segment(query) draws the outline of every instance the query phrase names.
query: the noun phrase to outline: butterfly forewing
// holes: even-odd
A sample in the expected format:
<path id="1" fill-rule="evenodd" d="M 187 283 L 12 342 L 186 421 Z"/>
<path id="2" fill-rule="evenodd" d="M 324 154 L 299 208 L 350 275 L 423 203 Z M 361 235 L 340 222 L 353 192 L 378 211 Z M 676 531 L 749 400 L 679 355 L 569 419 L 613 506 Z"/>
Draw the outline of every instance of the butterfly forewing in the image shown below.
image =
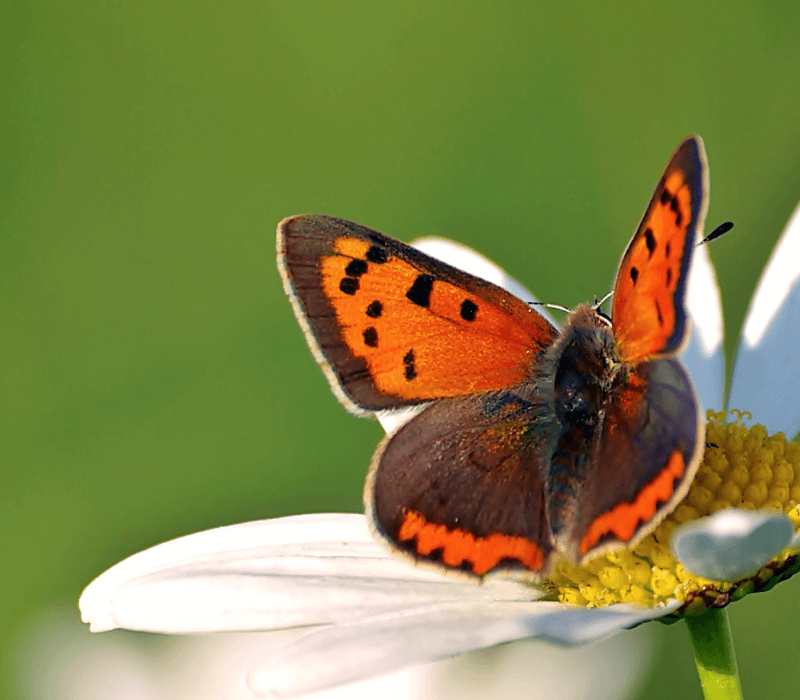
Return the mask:
<path id="1" fill-rule="evenodd" d="M 684 301 L 690 263 L 695 242 L 701 237 L 707 205 L 708 175 L 704 148 L 701 138 L 694 136 L 684 141 L 673 156 L 657 186 L 640 224 L 623 256 L 616 278 L 612 306 L 612 317 L 618 353 L 623 361 L 634 362 L 655 356 L 673 354 L 680 349 L 688 332 L 688 321 Z"/>
<path id="2" fill-rule="evenodd" d="M 551 324 L 526 303 L 494 285 L 442 263 L 394 239 L 354 223 L 328 216 L 306 215 L 285 219 L 278 227 L 278 256 L 284 281 L 310 345 L 338 395 L 351 410 L 378 410 L 512 386 L 526 380 L 537 357 L 557 335 Z"/>

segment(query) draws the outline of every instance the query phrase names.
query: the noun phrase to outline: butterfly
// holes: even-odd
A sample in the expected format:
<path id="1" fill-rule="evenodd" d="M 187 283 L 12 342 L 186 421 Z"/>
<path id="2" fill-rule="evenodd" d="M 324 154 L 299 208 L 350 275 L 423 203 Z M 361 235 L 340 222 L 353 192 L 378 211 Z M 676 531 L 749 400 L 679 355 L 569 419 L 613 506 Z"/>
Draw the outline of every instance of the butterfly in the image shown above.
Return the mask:
<path id="1" fill-rule="evenodd" d="M 309 345 L 338 399 L 357 416 L 418 406 L 418 414 L 382 440 L 371 462 L 364 493 L 366 513 L 377 536 L 397 553 L 447 571 L 460 571 L 476 577 L 501 572 L 537 582 L 548 575 L 560 557 L 574 563 L 635 544 L 655 528 L 686 494 L 703 455 L 705 430 L 700 403 L 686 369 L 676 357 L 686 342 L 690 326 L 685 306 L 686 287 L 695 241 L 701 237 L 708 200 L 708 172 L 702 139 L 688 137 L 672 156 L 618 267 L 609 317 L 589 303 L 576 306 L 560 330 L 527 303 L 499 287 L 435 259 L 399 241 L 361 225 L 330 216 L 300 215 L 280 221 L 277 238 L 278 264 L 286 290 Z"/>

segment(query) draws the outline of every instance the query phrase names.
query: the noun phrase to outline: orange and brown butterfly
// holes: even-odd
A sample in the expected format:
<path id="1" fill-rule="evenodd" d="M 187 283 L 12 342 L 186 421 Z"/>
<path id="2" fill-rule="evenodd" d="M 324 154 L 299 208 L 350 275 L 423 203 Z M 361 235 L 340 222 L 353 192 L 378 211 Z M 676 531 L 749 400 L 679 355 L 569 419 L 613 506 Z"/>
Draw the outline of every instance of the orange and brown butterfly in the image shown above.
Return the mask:
<path id="1" fill-rule="evenodd" d="M 379 443 L 365 486 L 365 508 L 376 533 L 395 551 L 443 569 L 478 575 L 511 570 L 530 581 L 543 578 L 560 556 L 574 562 L 635 543 L 648 534 L 687 492 L 705 446 L 701 408 L 688 373 L 676 357 L 686 340 L 689 326 L 684 300 L 694 244 L 701 237 L 707 203 L 707 165 L 701 138 L 689 137 L 673 155 L 622 258 L 614 286 L 611 321 L 593 305 L 578 305 L 560 330 L 522 300 L 495 285 L 442 263 L 403 243 L 358 224 L 329 216 L 304 215 L 287 218 L 278 226 L 278 263 L 286 290 L 311 348 L 341 403 L 360 416 L 422 404 L 422 411 Z"/>

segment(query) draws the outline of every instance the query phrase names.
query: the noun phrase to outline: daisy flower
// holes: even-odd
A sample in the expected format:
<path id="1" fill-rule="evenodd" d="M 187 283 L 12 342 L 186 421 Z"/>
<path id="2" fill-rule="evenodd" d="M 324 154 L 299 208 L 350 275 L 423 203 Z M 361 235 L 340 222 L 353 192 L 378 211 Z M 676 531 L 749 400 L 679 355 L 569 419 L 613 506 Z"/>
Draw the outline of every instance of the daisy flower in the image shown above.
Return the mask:
<path id="1" fill-rule="evenodd" d="M 170 541 L 129 557 L 98 577 L 82 594 L 79 609 L 94 632 L 116 628 L 173 633 L 309 628 L 252 670 L 247 681 L 254 695 L 292 696 L 519 639 L 537 638 L 569 646 L 600 639 L 652 619 L 685 618 L 690 624 L 701 680 L 737 697 L 735 669 L 720 679 L 703 662 L 702 638 L 726 637 L 725 618 L 703 616 L 752 592 L 767 590 L 800 569 L 800 444 L 789 441 L 800 429 L 800 359 L 797 354 L 800 319 L 800 207 L 780 239 L 762 275 L 745 320 L 729 394 L 732 412 L 723 411 L 724 375 L 722 310 L 718 285 L 704 245 L 697 248 L 689 281 L 687 303 L 694 330 L 684 357 L 708 416 L 706 453 L 689 493 L 668 518 L 636 547 L 599 557 L 582 567 L 559 563 L 549 580 L 538 586 L 491 578 L 478 585 L 397 560 L 372 538 L 363 514 L 302 515 L 219 528 Z M 430 254 L 499 285 L 528 301 L 533 298 L 522 286 L 476 252 L 442 239 L 424 239 L 416 245 Z M 414 412 L 380 414 L 385 429 L 393 430 Z M 717 697 L 705 687 L 706 698 Z"/>

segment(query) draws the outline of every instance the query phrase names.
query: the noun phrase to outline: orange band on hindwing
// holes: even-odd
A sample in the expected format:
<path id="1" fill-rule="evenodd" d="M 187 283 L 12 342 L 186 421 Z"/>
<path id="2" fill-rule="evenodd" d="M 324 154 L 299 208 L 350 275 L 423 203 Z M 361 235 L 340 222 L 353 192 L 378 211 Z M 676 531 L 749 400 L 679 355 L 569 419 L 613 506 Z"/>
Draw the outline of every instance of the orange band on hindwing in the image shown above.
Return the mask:
<path id="1" fill-rule="evenodd" d="M 418 554 L 426 557 L 436 550 L 441 550 L 441 561 L 449 567 L 462 567 L 465 563 L 476 576 L 485 574 L 494 568 L 504 560 L 515 560 L 529 570 L 538 571 L 542 569 L 544 564 L 544 556 L 538 545 L 522 537 L 505 535 L 494 533 L 486 537 L 477 537 L 473 534 L 457 528 L 451 529 L 444 525 L 431 523 L 419 512 L 411 510 L 405 514 L 397 539 L 404 541 L 416 540 L 415 549 Z"/>
<path id="2" fill-rule="evenodd" d="M 680 452 L 674 451 L 661 472 L 641 490 L 632 503 L 621 503 L 598 517 L 592 522 L 580 543 L 580 554 L 585 554 L 600 541 L 603 536 L 611 534 L 620 541 L 629 542 L 634 535 L 640 522 L 646 522 L 654 516 L 659 503 L 666 503 L 673 494 L 675 481 L 683 477 L 685 469 L 684 459 Z"/>

